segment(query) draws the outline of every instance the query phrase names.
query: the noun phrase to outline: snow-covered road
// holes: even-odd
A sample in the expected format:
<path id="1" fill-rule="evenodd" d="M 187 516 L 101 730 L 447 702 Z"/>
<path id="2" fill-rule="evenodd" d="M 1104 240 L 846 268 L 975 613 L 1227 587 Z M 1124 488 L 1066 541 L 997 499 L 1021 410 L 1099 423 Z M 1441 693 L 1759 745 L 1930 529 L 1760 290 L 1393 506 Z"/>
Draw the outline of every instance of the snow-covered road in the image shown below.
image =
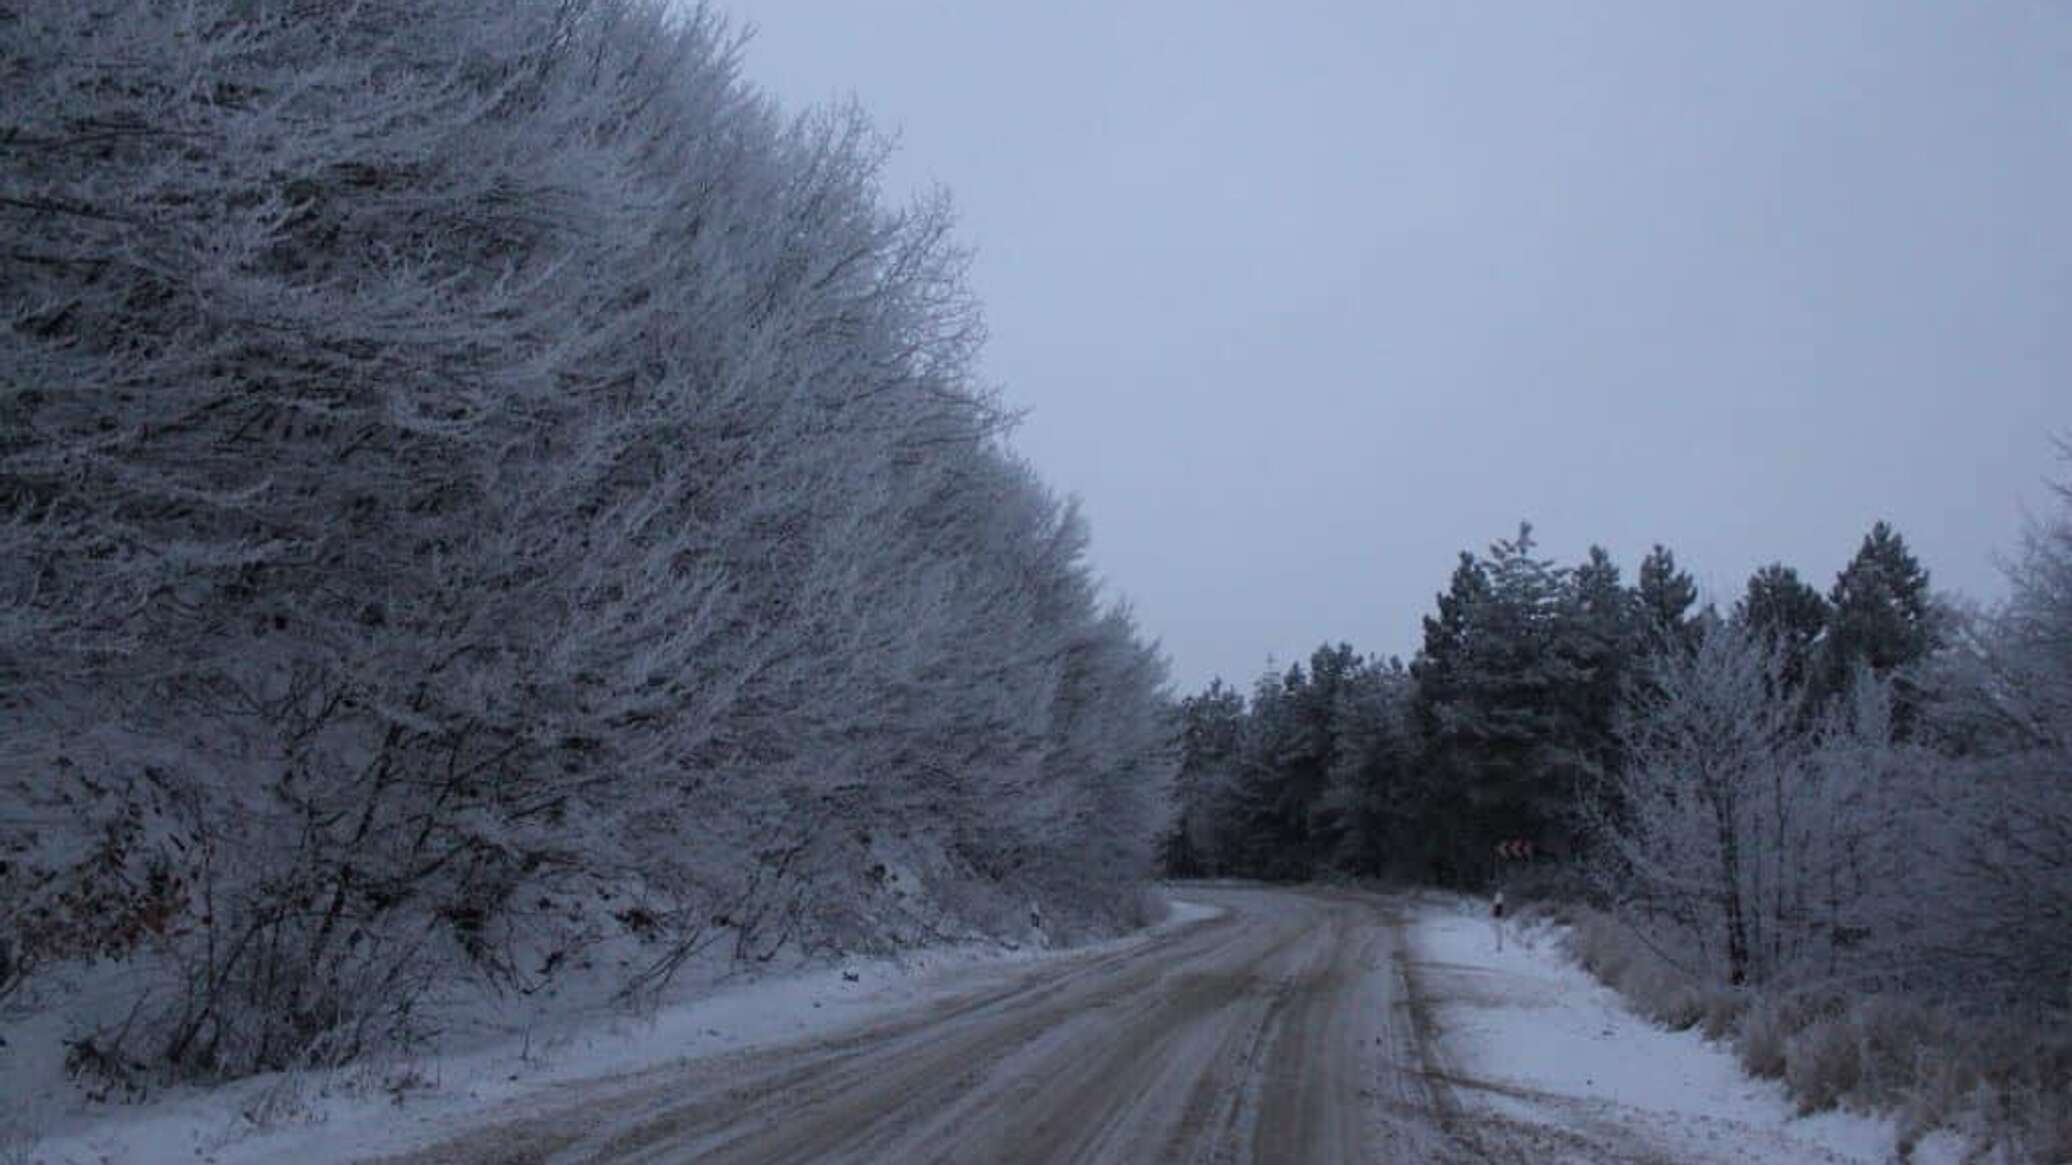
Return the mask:
<path id="1" fill-rule="evenodd" d="M 510 1165 L 831 1162 L 1179 1162 L 1631 1163 L 1876 1163 L 1890 1152 L 1889 1128 L 1861 1117 L 1795 1121 L 1776 1086 L 1744 1079 L 1724 1051 L 1641 1022 L 1548 942 L 1549 932 L 1517 933 L 1504 951 L 1474 904 L 1443 896 L 1391 897 L 1347 890 L 1186 887 L 1185 898 L 1216 908 L 1143 941 L 1041 964 L 984 970 L 945 982 L 940 992 L 849 1030 L 682 1063 L 528 1100 L 463 1134 L 384 1165 Z"/>
<path id="2" fill-rule="evenodd" d="M 1336 1162 L 1447 1159 L 1400 988 L 1402 918 L 1390 900 L 1349 892 L 1189 888 L 1186 896 L 1221 907 L 1223 912 L 1125 948 L 990 976 L 857 1030 L 784 1048 L 738 1053 L 572 1090 L 543 1107 L 536 1100 L 471 1133 L 391 1163 L 727 1162 L 1022 1162 L 1103 1161 Z"/>
<path id="3" fill-rule="evenodd" d="M 623 1165 L 690 1162 L 1158 1162 L 1647 1163 L 1878 1165 L 1892 1152 L 1890 1123 L 1838 1114 L 1795 1120 L 1777 1085 L 1745 1079 L 1723 1049 L 1643 1023 L 1557 949 L 1551 929 L 1514 930 L 1503 951 L 1478 903 L 1443 895 L 1381 895 L 1350 890 L 1187 885 L 1177 918 L 1151 931 L 1083 951 L 953 965 L 906 979 L 841 968 L 727 990 L 672 1013 L 631 1043 L 597 1035 L 559 1066 L 531 1079 L 488 1055 L 425 1064 L 445 1084 L 428 1095 L 336 1106 L 309 1123 L 256 1134 L 202 1136 L 204 1122 L 175 1108 L 73 1133 L 27 1158 L 52 1164 L 179 1159 L 233 1165 L 290 1159 L 309 1165 Z"/>

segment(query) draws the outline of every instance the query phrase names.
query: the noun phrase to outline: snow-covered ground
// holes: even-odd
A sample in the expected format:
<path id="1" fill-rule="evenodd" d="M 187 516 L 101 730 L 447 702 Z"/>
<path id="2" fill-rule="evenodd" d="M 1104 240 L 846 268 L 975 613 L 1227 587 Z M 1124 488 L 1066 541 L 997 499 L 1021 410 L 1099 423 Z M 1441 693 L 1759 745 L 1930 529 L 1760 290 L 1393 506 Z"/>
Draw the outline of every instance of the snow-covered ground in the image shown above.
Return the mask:
<path id="1" fill-rule="evenodd" d="M 1641 1159 L 1745 1165 L 1881 1164 L 1895 1159 L 1896 1125 L 1888 1119 L 1836 1111 L 1798 1118 L 1780 1083 L 1747 1077 L 1730 1050 L 1693 1031 L 1669 1032 L 1634 1014 L 1615 993 L 1586 973 L 1562 947 L 1558 926 L 1508 924 L 1501 950 L 1485 904 L 1452 900 L 1420 909 L 1411 929 L 1412 973 L 1433 1010 L 1444 1074 L 1469 1117 L 1496 1118 L 1520 1134 L 1544 1129 L 1551 1159 L 1590 1160 L 1590 1145 L 1622 1145 L 1620 1160 L 1644 1146 Z M 1918 1148 L 1912 1159 L 1922 1165 L 1956 1161 L 1962 1153 L 1954 1138 L 1938 1135 Z"/>
<path id="2" fill-rule="evenodd" d="M 171 1094 L 144 1104 L 81 1108 L 62 1085 L 43 1097 L 6 1097 L 7 1107 L 44 1135 L 35 1141 L 0 1144 L 0 1165 L 117 1165 L 188 1161 L 201 1165 L 258 1165 L 289 1160 L 299 1165 L 330 1165 L 408 1149 L 479 1119 L 488 1109 L 571 1085 L 746 1048 L 809 1040 L 884 1016 L 939 994 L 950 979 L 967 986 L 991 970 L 1007 973 L 1046 960 L 1069 960 L 1128 949 L 1167 931 L 1221 913 L 1214 907 L 1174 900 L 1168 917 L 1153 928 L 1101 944 L 1062 950 L 973 945 L 917 950 L 895 958 L 865 959 L 733 985 L 659 1010 L 646 1018 L 621 1016 L 561 1029 L 546 1038 L 519 1036 L 461 1053 L 373 1063 L 332 1072 L 266 1076 L 214 1090 Z"/>

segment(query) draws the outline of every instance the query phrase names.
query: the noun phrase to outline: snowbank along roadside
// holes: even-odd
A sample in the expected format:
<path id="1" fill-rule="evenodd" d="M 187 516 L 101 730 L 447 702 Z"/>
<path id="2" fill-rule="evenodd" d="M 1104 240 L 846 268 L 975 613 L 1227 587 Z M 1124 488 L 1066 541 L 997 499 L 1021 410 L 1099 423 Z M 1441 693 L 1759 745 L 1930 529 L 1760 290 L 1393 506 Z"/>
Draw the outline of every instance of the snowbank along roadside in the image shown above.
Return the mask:
<path id="1" fill-rule="evenodd" d="M 1622 999 L 1579 967 L 1561 945 L 1558 925 L 1507 923 L 1501 950 L 1486 902 L 1433 896 L 1421 899 L 1410 929 L 1409 977 L 1434 1029 L 1436 1069 L 1468 1122 L 1498 1121 L 1512 1140 L 1533 1143 L 1545 1162 L 1626 1160 L 1716 1163 L 1720 1165 L 1878 1165 L 1894 1159 L 1898 1128 L 1888 1119 L 1836 1112 L 1798 1118 L 1780 1083 L 1747 1077 L 1728 1049 L 1706 1041 L 1697 1031 L 1669 1032 L 1632 1013 Z M 1962 1146 L 1940 1133 L 1921 1144 L 1912 1158 L 1919 1165 L 1957 1162 Z"/>

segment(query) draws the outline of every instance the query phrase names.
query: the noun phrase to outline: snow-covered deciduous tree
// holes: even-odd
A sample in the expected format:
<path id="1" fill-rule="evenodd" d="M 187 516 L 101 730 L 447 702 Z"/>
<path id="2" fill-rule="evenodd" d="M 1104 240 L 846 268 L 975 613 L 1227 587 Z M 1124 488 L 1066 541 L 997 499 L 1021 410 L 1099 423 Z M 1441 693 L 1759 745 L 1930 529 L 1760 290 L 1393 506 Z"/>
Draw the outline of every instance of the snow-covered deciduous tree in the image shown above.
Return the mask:
<path id="1" fill-rule="evenodd" d="M 1748 979 L 1759 944 L 1757 908 L 1750 895 L 1749 876 L 1763 858 L 1755 839 L 1763 789 L 1793 782 L 1801 766 L 1788 720 L 1770 694 L 1775 669 L 1771 658 L 1737 628 L 1716 624 L 1701 630 L 1695 653 L 1672 646 L 1657 654 L 1642 696 L 1628 712 L 1621 733 L 1626 763 L 1599 811 L 1600 862 L 1606 889 L 1621 902 L 1693 939 L 1705 958 L 1720 961 L 1721 977 L 1736 984 Z"/>
<path id="2" fill-rule="evenodd" d="M 605 926 L 569 904 L 639 898 L 642 934 L 679 922 L 651 969 L 720 933 L 741 953 L 891 941 L 856 885 L 871 831 L 898 821 L 1004 900 L 1043 899 L 1054 916 L 1116 917 L 1145 866 L 1164 780 L 1162 664 L 1090 580 L 1083 523 L 1000 444 L 1010 418 L 972 373 L 982 329 L 944 198 L 888 208 L 877 190 L 886 144 L 853 108 L 786 118 L 737 77 L 737 41 L 711 13 L 636 1 L 392 0 L 255 9 L 232 0 L 94 0 L 21 9 L 0 22 L 10 88 L 0 134 L 0 686 L 0 995 L 44 1007 L 38 968 L 131 958 L 158 969 L 124 1056 L 199 1075 L 338 1058 L 417 1022 L 421 991 L 461 979 L 519 991 Z"/>
<path id="3" fill-rule="evenodd" d="M 1949 977 L 1999 996 L 2054 1006 L 2072 1006 L 2072 773 L 2072 487 L 2060 485 L 2056 512 L 2031 523 L 2019 553 L 2006 564 L 2011 594 L 2003 608 L 1971 621 L 1931 671 L 1925 687 L 1936 695 L 1925 715 L 1928 736 L 1942 736 L 1957 753 L 1946 779 L 1931 786 L 1931 813 L 1946 826 L 1936 865 L 1937 897 L 1929 900 L 1934 962 Z"/>
<path id="4" fill-rule="evenodd" d="M 1595 870 L 1602 892 L 1677 952 L 1689 970 L 1718 982 L 1734 984 L 1829 977 L 1859 968 L 1875 940 L 1889 954 L 1902 936 L 1894 916 L 1906 899 L 1906 862 L 1921 849 L 1920 790 L 1935 767 L 1928 758 L 1891 740 L 1892 688 L 1872 675 L 1860 677 L 1849 703 L 1810 723 L 1785 682 L 1786 654 L 1757 628 L 1723 620 L 1699 620 L 1692 650 L 1672 646 L 1656 655 L 1626 709 L 1620 730 L 1627 761 L 1595 805 Z"/>

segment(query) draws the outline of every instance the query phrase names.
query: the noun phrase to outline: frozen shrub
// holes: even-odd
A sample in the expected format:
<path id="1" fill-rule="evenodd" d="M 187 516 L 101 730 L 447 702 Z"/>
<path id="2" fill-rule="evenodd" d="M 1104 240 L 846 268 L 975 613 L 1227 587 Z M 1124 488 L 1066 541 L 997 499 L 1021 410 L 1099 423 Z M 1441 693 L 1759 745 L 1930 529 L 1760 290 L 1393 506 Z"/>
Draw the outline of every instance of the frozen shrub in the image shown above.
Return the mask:
<path id="1" fill-rule="evenodd" d="M 1905 1153 L 1933 1130 L 1953 1127 L 1971 1138 L 1984 1160 L 2061 1165 L 2072 1151 L 2072 1039 L 2054 1018 L 1980 1020 L 1915 998 L 1881 993 L 1852 1000 L 1829 991 L 1800 991 L 1749 1000 L 1739 1022 L 1737 1050 L 1744 1068 L 1759 1076 L 1782 1078 L 1802 1114 L 1839 1107 L 1894 1114 L 1899 1122 L 1899 1145 Z"/>
<path id="2" fill-rule="evenodd" d="M 1862 1078 L 1860 1047 L 1853 1025 L 1840 1017 L 1820 1018 L 1790 1039 L 1786 1046 L 1785 1081 L 1802 1115 L 1834 1108 L 1856 1091 Z"/>
<path id="3" fill-rule="evenodd" d="M 1786 1042 L 1790 1033 L 1785 1030 L 1779 1009 L 1772 1003 L 1765 1001 L 1750 1006 L 1742 1017 L 1736 1040 L 1736 1052 L 1744 1069 L 1758 1077 L 1772 1079 L 1783 1078 L 1786 1065 Z"/>
<path id="4" fill-rule="evenodd" d="M 2008 1160 L 2053 1165 L 2072 1160 L 2072 1035 L 2059 1026 L 2049 1027 L 2032 1022 L 2003 1021 L 1977 1028 L 1968 1042 L 1973 1075 L 1978 1082 L 1970 1103 L 1969 1129 L 1981 1142 L 1999 1148 Z"/>
<path id="5" fill-rule="evenodd" d="M 1139 890 L 1131 902 L 1130 924 L 1137 927 L 1148 927 L 1164 921 L 1172 914 L 1172 901 L 1159 889 L 1147 886 Z"/>
<path id="6" fill-rule="evenodd" d="M 1787 1073 L 1789 1047 L 1794 1037 L 1818 1020 L 1839 1014 L 1842 1001 L 1828 994 L 1801 991 L 1785 993 L 1752 1002 L 1741 1021 L 1736 1048 L 1744 1067 L 1752 1074 L 1762 1078 L 1783 1079 Z"/>
<path id="7" fill-rule="evenodd" d="M 1681 1031 L 1694 1027 L 1703 1017 L 1706 1007 L 1706 993 L 1690 977 L 1652 956 L 1642 955 L 1629 964 L 1626 978 L 1620 989 L 1643 1015 L 1672 1030 Z"/>
<path id="8" fill-rule="evenodd" d="M 1729 987 L 1710 989 L 1704 993 L 1700 1028 L 1708 1039 L 1719 1040 L 1726 1038 L 1737 1030 L 1749 1006 L 1749 997 L 1743 989 Z"/>
<path id="9" fill-rule="evenodd" d="M 1608 916 L 1594 911 L 1587 911 L 1581 914 L 1570 933 L 1570 948 L 1582 966 L 1594 976 L 1616 989 L 1623 976 L 1630 954 L 1630 941 L 1621 932 L 1622 928 Z"/>
<path id="10" fill-rule="evenodd" d="M 1938 1014 L 1920 1003 L 1892 996 L 1871 996 L 1855 1006 L 1848 1017 L 1856 1033 L 1860 1052 L 1860 1082 L 1853 1100 L 1866 1107 L 1882 1109 L 1898 1107 L 1918 1089 L 1928 1071 L 1927 1064 L 1936 1058 L 1950 1058 L 1962 1044 L 1960 1037 Z"/>
<path id="11" fill-rule="evenodd" d="M 1911 1145 L 1935 1129 L 1960 1125 L 1966 1109 L 1973 1104 L 1980 1090 L 1974 1056 L 1950 1054 L 1931 1056 L 1922 1063 L 1915 1087 L 1899 1109 L 1900 1143 L 1904 1146 Z"/>
<path id="12" fill-rule="evenodd" d="M 1644 937 L 1612 917 L 1596 911 L 1583 910 L 1569 933 L 1569 947 L 1584 969 L 1622 995 L 1637 1013 L 1674 1030 L 1685 1030 L 1699 1023 L 1708 1010 L 1707 992 L 1692 976 L 1671 964 L 1648 945 Z"/>

